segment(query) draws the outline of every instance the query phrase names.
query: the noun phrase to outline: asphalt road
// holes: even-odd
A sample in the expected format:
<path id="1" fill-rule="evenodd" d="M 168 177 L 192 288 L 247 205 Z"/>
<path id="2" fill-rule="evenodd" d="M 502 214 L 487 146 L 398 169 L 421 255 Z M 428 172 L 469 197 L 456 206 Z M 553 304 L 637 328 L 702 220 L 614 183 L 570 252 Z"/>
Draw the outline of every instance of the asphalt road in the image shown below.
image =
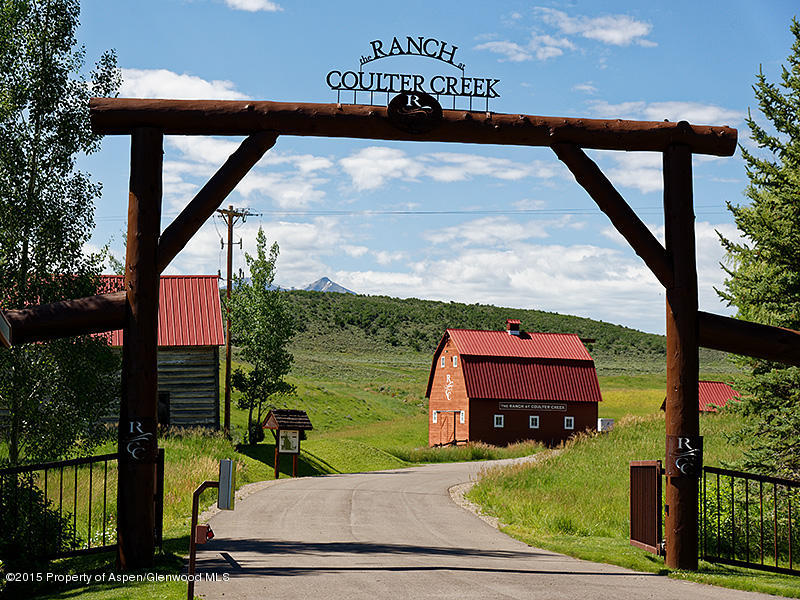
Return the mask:
<path id="1" fill-rule="evenodd" d="M 281 480 L 238 502 L 234 511 L 221 512 L 209 520 L 217 537 L 198 549 L 198 574 L 217 574 L 218 581 L 200 581 L 194 593 L 209 599 L 453 599 L 611 599 L 740 600 L 773 597 L 711 587 L 579 560 L 533 548 L 506 536 L 451 500 L 448 489 L 473 477 L 486 463 L 463 463 L 426 466 L 401 470 Z"/>

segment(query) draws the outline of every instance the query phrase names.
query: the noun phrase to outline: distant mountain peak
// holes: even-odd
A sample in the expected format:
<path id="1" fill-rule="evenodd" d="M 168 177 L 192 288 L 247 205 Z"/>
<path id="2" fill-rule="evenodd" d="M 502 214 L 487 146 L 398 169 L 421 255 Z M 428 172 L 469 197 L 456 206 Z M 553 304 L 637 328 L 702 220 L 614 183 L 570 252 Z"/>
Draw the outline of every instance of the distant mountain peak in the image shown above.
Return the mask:
<path id="1" fill-rule="evenodd" d="M 327 277 L 323 277 L 308 285 L 303 290 L 308 291 L 331 292 L 340 293 L 355 294 L 355 293 L 334 282 Z"/>

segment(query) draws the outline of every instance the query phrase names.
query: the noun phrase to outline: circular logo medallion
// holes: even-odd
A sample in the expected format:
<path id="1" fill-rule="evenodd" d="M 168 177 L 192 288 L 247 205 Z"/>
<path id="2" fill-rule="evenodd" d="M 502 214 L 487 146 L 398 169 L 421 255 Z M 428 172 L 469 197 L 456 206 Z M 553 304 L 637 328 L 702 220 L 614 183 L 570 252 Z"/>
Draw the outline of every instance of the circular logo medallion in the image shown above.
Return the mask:
<path id="1" fill-rule="evenodd" d="M 425 92 L 402 92 L 392 99 L 388 106 L 388 119 L 396 128 L 409 133 L 426 133 L 435 128 L 442 121 L 442 107 L 434 97 Z"/>

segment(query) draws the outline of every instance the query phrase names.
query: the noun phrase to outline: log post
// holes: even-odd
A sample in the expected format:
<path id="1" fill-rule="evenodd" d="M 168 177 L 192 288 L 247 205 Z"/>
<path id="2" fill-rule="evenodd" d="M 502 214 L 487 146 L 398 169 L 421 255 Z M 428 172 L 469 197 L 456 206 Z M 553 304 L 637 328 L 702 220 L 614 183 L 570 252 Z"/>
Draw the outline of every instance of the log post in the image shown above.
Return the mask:
<path id="1" fill-rule="evenodd" d="M 664 181 L 665 245 L 673 270 L 673 285 L 666 289 L 667 383 L 665 412 L 666 418 L 667 456 L 665 540 L 666 544 L 666 564 L 672 568 L 696 571 L 698 564 L 698 479 L 691 474 L 678 473 L 675 469 L 675 440 L 696 440 L 699 435 L 698 387 L 699 364 L 698 347 L 698 309 L 693 202 L 692 193 L 692 154 L 688 146 L 673 144 L 663 154 Z"/>
<path id="2" fill-rule="evenodd" d="M 118 435 L 119 453 L 117 521 L 118 533 L 117 565 L 121 571 L 149 567 L 153 562 L 155 517 L 154 502 L 157 450 L 157 349 L 159 274 L 157 267 L 157 253 L 161 210 L 163 135 L 157 128 L 136 128 L 131 135 L 131 169 L 130 173 L 125 284 L 127 298 L 123 348 L 122 387 Z"/>

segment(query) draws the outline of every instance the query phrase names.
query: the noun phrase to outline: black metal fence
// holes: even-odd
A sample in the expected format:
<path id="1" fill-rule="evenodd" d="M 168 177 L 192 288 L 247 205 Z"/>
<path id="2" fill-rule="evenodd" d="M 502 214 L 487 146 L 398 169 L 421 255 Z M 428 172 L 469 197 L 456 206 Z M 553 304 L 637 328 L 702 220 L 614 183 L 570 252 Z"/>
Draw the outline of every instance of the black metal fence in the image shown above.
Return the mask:
<path id="1" fill-rule="evenodd" d="M 25 545 L 28 553 L 44 558 L 55 558 L 113 550 L 116 546 L 117 463 L 118 453 L 0 469 L 0 526 L 8 529 L 21 545 Z M 159 448 L 157 463 L 155 505 L 156 525 L 154 534 L 156 545 L 161 546 L 163 529 L 164 450 Z"/>
<path id="2" fill-rule="evenodd" d="M 701 507 L 701 557 L 710 561 L 775 572 L 800 575 L 800 551 L 800 527 L 797 522 L 800 508 L 800 482 L 714 467 L 703 467 Z"/>

